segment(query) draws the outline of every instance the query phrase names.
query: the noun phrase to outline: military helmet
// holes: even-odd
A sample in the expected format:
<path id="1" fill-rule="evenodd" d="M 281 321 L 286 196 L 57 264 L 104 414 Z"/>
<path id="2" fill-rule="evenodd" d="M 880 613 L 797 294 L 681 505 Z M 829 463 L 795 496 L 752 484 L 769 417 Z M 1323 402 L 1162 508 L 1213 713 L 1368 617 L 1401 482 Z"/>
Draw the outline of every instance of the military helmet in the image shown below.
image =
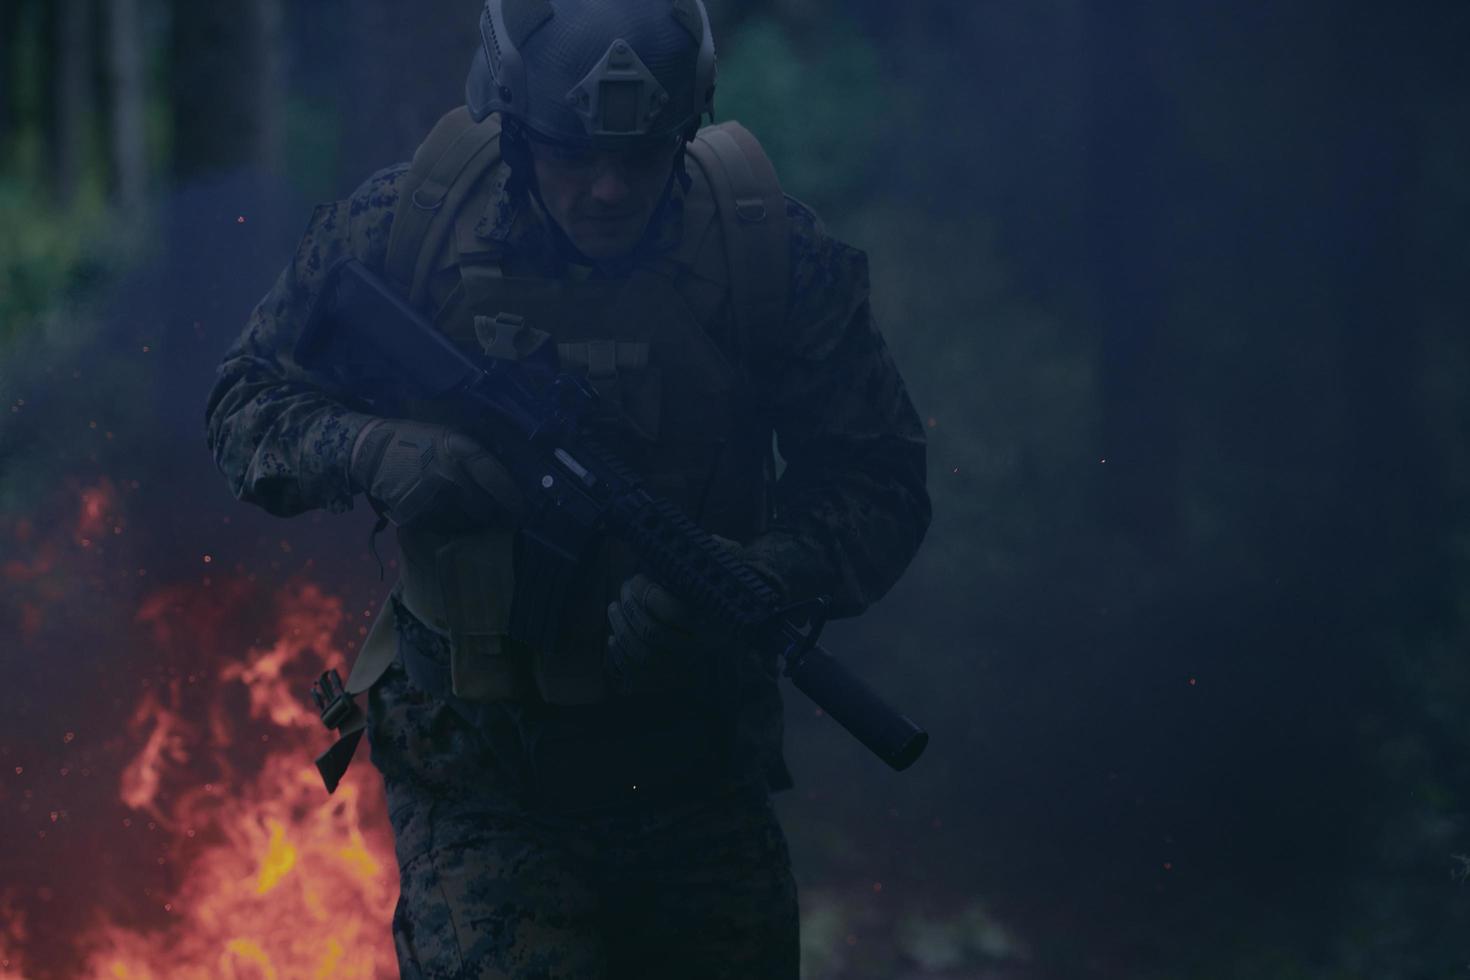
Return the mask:
<path id="1" fill-rule="evenodd" d="M 635 141 L 663 139 L 695 129 L 702 114 L 711 111 L 716 76 L 715 51 L 707 13 L 701 0 L 486 0 L 480 19 L 481 45 L 474 58 L 466 88 L 468 108 L 478 121 L 495 111 L 545 140 L 617 149 Z"/>

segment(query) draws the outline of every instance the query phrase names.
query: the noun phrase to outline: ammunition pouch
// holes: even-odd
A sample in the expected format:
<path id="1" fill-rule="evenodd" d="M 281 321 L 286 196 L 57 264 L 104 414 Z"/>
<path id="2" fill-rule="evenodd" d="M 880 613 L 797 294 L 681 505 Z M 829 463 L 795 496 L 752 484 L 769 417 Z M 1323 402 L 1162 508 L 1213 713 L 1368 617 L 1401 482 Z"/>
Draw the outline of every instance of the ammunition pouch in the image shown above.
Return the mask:
<path id="1" fill-rule="evenodd" d="M 713 705 L 708 697 L 649 696 L 618 699 L 591 705 L 562 706 L 536 701 L 520 703 L 472 703 L 452 693 L 452 661 L 445 637 L 421 623 L 402 603 L 397 603 L 398 654 L 411 683 L 432 697 L 445 701 L 464 722 L 481 731 L 498 752 L 520 752 L 510 767 L 525 772 L 525 805 L 539 812 L 562 815 L 662 801 L 724 783 L 749 782 L 758 776 L 742 767 L 734 750 L 736 727 L 728 707 Z"/>
<path id="2" fill-rule="evenodd" d="M 514 529 L 495 528 L 471 534 L 454 535 L 399 529 L 399 544 L 404 561 L 400 599 L 411 615 L 446 639 L 449 648 L 450 694 L 474 703 L 526 699 L 533 691 L 528 650 L 509 635 L 515 586 Z"/>

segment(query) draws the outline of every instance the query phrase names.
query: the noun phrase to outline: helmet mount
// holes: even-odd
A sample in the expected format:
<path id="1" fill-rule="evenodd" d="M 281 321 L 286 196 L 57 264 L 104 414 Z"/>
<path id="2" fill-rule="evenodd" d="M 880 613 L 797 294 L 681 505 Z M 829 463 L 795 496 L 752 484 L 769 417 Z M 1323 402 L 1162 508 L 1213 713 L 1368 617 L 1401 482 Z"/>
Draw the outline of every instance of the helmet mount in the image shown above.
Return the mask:
<path id="1" fill-rule="evenodd" d="M 701 0 L 485 0 L 480 19 L 480 40 L 466 84 L 466 100 L 472 115 L 479 121 L 494 112 L 551 142 L 587 145 L 616 150 L 649 139 L 658 140 L 694 131 L 705 113 L 712 114 L 717 61 L 708 16 Z"/>
<path id="2" fill-rule="evenodd" d="M 584 119 L 587 135 L 594 140 L 603 137 L 620 137 L 644 135 L 672 99 L 626 40 L 619 38 L 612 42 L 602 60 L 565 98 Z"/>

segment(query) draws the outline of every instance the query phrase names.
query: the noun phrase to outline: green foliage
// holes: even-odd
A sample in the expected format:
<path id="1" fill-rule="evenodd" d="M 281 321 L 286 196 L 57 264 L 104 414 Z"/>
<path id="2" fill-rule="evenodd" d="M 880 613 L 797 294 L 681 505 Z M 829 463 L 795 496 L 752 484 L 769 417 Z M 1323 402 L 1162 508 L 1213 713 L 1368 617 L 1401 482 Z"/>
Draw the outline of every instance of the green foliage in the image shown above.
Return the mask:
<path id="1" fill-rule="evenodd" d="M 95 186 L 83 192 L 69 209 L 62 211 L 50 205 L 35 187 L 15 179 L 0 179 L 0 226 L 7 230 L 0 238 L 0 349 L 35 327 L 52 310 L 66 298 L 83 295 L 96 286 L 103 277 L 109 261 L 111 225 L 107 208 Z"/>
<path id="2" fill-rule="evenodd" d="M 55 134 L 57 126 L 54 64 L 59 55 L 47 45 L 43 3 L 21 3 L 14 37 L 0 39 L 6 46 L 0 65 L 10 69 L 9 77 L 0 79 L 0 96 L 8 97 L 14 121 L 10 132 L 0 132 L 0 237 L 0 354 L 39 330 L 55 331 L 63 324 L 80 331 L 84 321 L 61 315 L 92 297 L 113 274 L 138 260 L 142 237 L 138 215 L 126 220 L 113 208 L 107 118 L 102 105 L 90 105 L 84 117 L 74 121 L 79 135 L 76 187 L 61 189 L 56 186 Z M 150 85 L 142 119 L 149 159 L 157 163 L 168 159 L 172 138 L 166 81 L 167 49 L 162 34 L 150 34 L 146 56 Z M 99 81 L 108 77 L 103 45 L 94 43 L 92 69 Z M 3 85 L 13 79 L 14 89 L 6 94 Z M 65 192 L 70 200 L 57 200 Z"/>
<path id="3" fill-rule="evenodd" d="M 336 192 L 335 182 L 340 162 L 338 150 L 342 137 L 343 125 L 336 108 L 298 98 L 288 100 L 284 113 L 286 172 L 306 197 L 312 200 L 330 200 Z"/>
<path id="4" fill-rule="evenodd" d="M 110 359 L 102 367 L 73 376 L 70 398 L 106 418 L 108 424 L 63 435 L 25 424 L 42 392 L 55 389 L 56 379 L 45 373 L 59 365 L 92 364 L 83 354 L 97 339 L 102 326 L 95 308 L 106 286 L 123 270 L 147 260 L 149 239 L 145 224 L 127 224 L 106 203 L 98 181 L 89 182 L 69 208 L 59 209 L 32 186 L 14 178 L 0 180 L 0 225 L 9 231 L 0 238 L 0 460 L 25 460 L 24 465 L 0 466 L 0 512 L 32 513 L 63 479 L 75 476 L 76 458 L 59 449 L 84 440 L 93 447 L 93 460 L 124 457 L 127 448 L 108 431 L 144 432 L 157 380 L 151 371 L 156 358 L 140 353 L 135 361 Z"/>
<path id="5" fill-rule="evenodd" d="M 1022 976 L 1032 956 L 1025 943 L 984 904 L 973 899 L 951 913 L 911 908 L 899 913 L 882 894 L 860 886 L 844 892 L 829 887 L 804 889 L 801 904 L 801 942 L 802 974 L 805 980 L 883 980 L 894 977 L 960 977 L 1004 975 L 1014 967 Z"/>
<path id="6" fill-rule="evenodd" d="M 757 134 L 772 157 L 789 192 L 820 207 L 859 199 L 871 173 L 875 148 L 892 108 L 873 44 L 839 18 L 831 22 L 819 45 L 798 46 L 789 32 L 777 20 L 759 16 L 746 23 L 722 49 L 732 52 L 721 60 L 716 103 L 717 118 L 739 120 Z"/>
<path id="7" fill-rule="evenodd" d="M 952 916 L 936 917 L 913 914 L 906 917 L 900 928 L 904 950 L 912 960 L 930 972 L 951 971 L 966 967 L 980 967 L 990 963 L 1028 958 L 1025 946 L 983 904 L 974 903 Z"/>

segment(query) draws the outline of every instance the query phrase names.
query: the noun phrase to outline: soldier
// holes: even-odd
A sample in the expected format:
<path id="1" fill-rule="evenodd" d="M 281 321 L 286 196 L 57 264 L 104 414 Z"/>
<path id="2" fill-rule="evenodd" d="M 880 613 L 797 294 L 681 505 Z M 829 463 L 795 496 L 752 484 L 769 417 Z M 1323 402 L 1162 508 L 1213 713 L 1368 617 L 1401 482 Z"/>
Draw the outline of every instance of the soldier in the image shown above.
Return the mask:
<path id="1" fill-rule="evenodd" d="M 210 446 L 235 495 L 278 515 L 348 510 L 358 492 L 397 527 L 403 573 L 347 684 L 368 694 L 367 737 L 386 790 L 402 881 L 393 934 L 403 977 L 796 978 L 798 970 L 796 896 L 785 843 L 768 795 L 787 786 L 775 665 L 721 635 L 637 567 L 627 547 L 608 541 L 565 604 L 558 642 L 540 650 L 511 634 L 510 606 L 538 582 L 515 548 L 519 494 L 492 454 L 421 404 L 384 419 L 296 364 L 292 349 L 334 261 L 351 255 L 385 276 L 459 345 L 507 356 L 553 342 L 565 370 L 582 373 L 601 396 L 618 451 L 660 492 L 724 542 L 786 599 L 829 595 L 835 615 L 855 615 L 889 589 L 915 553 L 929 521 L 922 428 L 870 312 L 866 256 L 829 236 L 809 209 L 783 195 L 760 145 L 735 123 L 698 130 L 715 92 L 715 49 L 701 0 L 486 0 L 464 106 L 448 114 L 407 164 L 376 173 L 349 200 L 317 208 L 298 251 L 224 360 L 206 412 Z"/>

